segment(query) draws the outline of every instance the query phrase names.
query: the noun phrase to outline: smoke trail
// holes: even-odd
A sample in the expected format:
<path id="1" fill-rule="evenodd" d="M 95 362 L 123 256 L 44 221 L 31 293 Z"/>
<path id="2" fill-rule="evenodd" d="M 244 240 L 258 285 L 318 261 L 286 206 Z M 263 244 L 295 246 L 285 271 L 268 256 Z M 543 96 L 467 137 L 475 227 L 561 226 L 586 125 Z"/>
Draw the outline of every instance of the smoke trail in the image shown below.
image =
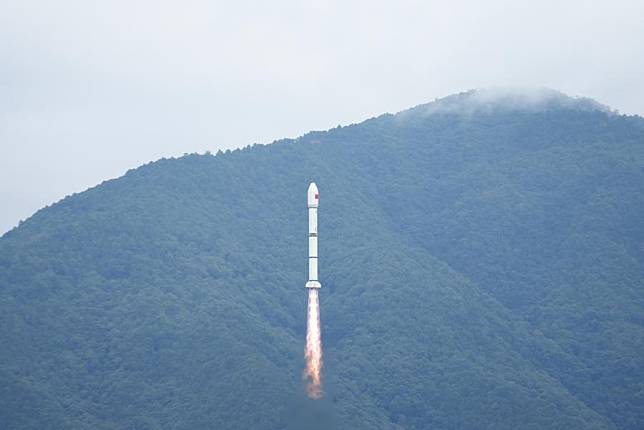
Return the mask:
<path id="1" fill-rule="evenodd" d="M 307 382 L 307 394 L 310 399 L 319 399 L 323 395 L 321 383 L 322 357 L 322 350 L 318 290 L 315 288 L 309 288 L 307 319 L 307 330 L 305 352 L 305 356 L 306 364 L 303 377 Z"/>

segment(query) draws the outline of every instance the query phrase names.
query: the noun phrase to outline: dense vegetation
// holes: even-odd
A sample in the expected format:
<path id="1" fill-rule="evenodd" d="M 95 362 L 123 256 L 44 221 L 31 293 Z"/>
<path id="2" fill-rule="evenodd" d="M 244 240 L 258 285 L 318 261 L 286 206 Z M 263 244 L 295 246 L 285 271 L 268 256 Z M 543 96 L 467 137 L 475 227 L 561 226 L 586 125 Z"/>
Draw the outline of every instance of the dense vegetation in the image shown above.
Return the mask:
<path id="1" fill-rule="evenodd" d="M 547 92 L 538 100 L 480 97 L 481 92 L 469 92 L 359 124 L 217 155 L 192 155 L 154 162 L 41 210 L 0 240 L 0 428 L 15 429 L 211 429 L 644 429 L 644 119 L 616 114 L 593 102 Z M 305 190 L 312 179 L 321 190 L 320 242 L 326 397 L 321 403 L 303 400 L 301 378 L 305 309 L 306 245 Z"/>

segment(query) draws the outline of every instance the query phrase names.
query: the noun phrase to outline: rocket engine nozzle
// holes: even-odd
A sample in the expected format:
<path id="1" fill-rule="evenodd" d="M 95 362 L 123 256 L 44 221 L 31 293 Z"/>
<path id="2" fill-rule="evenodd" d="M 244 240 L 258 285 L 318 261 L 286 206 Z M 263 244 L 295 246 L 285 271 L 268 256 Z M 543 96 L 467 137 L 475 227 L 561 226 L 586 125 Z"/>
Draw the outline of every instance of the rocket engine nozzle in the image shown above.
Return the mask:
<path id="1" fill-rule="evenodd" d="M 305 286 L 305 288 L 309 289 L 314 288 L 318 289 L 321 288 L 321 285 L 319 281 L 308 281 Z"/>

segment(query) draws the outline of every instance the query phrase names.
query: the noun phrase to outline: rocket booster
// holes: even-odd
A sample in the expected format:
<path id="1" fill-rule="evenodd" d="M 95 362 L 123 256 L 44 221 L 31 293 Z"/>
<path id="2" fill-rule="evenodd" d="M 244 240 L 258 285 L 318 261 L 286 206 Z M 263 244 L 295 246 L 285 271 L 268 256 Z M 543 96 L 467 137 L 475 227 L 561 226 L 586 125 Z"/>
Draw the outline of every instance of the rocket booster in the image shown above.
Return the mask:
<path id="1" fill-rule="evenodd" d="M 318 279 L 318 229 L 317 216 L 319 200 L 319 196 L 318 189 L 315 183 L 310 183 L 307 194 L 307 199 L 309 226 L 309 254 L 308 258 L 309 272 L 309 276 L 308 281 L 305 286 L 307 288 L 314 288 L 319 289 L 321 285 Z"/>

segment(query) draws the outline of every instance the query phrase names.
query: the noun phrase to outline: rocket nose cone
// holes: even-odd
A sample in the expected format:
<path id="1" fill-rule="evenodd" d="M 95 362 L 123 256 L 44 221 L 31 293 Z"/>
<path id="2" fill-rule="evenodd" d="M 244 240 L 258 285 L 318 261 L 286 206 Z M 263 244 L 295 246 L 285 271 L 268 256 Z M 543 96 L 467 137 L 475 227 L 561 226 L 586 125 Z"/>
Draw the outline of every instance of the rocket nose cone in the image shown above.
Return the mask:
<path id="1" fill-rule="evenodd" d="M 309 186 L 307 194 L 307 203 L 308 207 L 318 207 L 319 199 L 319 194 L 318 189 L 315 183 L 311 183 Z"/>

